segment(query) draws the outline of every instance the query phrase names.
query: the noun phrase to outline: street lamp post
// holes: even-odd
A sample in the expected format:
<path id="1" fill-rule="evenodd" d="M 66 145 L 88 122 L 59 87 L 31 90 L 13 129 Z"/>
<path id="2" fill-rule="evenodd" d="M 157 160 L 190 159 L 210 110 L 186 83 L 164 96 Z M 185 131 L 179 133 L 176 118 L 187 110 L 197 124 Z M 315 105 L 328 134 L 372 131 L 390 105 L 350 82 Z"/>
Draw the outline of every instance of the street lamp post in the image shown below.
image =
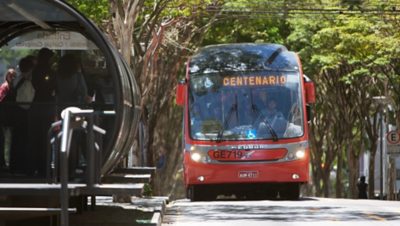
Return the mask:
<path id="1" fill-rule="evenodd" d="M 380 199 L 383 200 L 383 117 L 382 104 L 380 104 L 380 139 Z"/>
<path id="2" fill-rule="evenodd" d="M 373 97 L 373 99 L 379 106 L 379 116 L 380 136 L 380 199 L 383 200 L 383 141 L 384 137 L 383 130 L 383 108 L 386 104 L 387 103 L 387 99 L 386 96 L 377 96 Z"/>

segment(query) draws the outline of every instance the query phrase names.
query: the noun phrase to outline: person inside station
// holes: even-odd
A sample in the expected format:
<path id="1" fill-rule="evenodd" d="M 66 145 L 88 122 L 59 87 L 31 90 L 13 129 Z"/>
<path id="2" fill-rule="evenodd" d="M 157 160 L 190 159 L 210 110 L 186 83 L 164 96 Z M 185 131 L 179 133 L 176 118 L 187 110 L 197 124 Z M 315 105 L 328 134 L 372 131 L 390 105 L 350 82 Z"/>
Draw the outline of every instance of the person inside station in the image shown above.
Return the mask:
<path id="1" fill-rule="evenodd" d="M 0 171 L 4 171 L 7 169 L 8 165 L 6 160 L 9 159 L 5 156 L 10 152 L 7 150 L 6 143 L 6 135 L 9 134 L 9 128 L 5 125 L 7 125 L 5 106 L 1 104 L 0 109 Z M 1 85 L 0 88 L 0 103 L 2 103 L 5 99 L 10 90 L 13 86 L 13 84 L 17 74 L 16 70 L 13 68 L 9 68 L 6 72 L 4 76 L 5 80 Z"/>
<path id="2" fill-rule="evenodd" d="M 67 53 L 60 58 L 58 65 L 56 83 L 56 101 L 59 115 L 63 109 L 71 106 L 75 107 L 84 108 L 86 104 L 91 104 L 92 98 L 88 94 L 88 89 L 83 75 L 81 71 L 81 66 L 79 58 L 75 55 L 70 53 Z M 77 150 L 70 153 L 70 174 L 72 175 L 81 173 L 84 170 L 78 168 L 84 165 L 86 155 L 85 150 L 85 132 L 78 130 L 74 132 L 71 145 L 71 150 Z"/>
<path id="3" fill-rule="evenodd" d="M 19 77 L 15 80 L 15 101 L 16 105 L 12 107 L 12 112 L 8 113 L 12 115 L 12 132 L 10 158 L 10 168 L 11 172 L 29 175 L 33 175 L 34 172 L 32 159 L 34 158 L 34 154 L 30 150 L 30 146 L 28 141 L 29 137 L 30 122 L 29 121 L 29 110 L 35 94 L 35 90 L 31 82 L 32 76 L 32 72 L 35 66 L 35 56 L 29 55 L 20 60 L 18 65 L 20 73 Z"/>
<path id="4" fill-rule="evenodd" d="M 5 81 L 1 84 L 0 89 L 0 102 L 4 101 L 3 100 L 7 95 L 12 86 L 13 86 L 15 78 L 16 78 L 17 74 L 15 68 L 9 68 L 6 72 L 5 76 L 4 74 Z"/>
<path id="5" fill-rule="evenodd" d="M 61 105 L 62 110 L 66 107 L 73 105 L 82 105 L 86 104 L 91 103 L 91 98 L 88 94 L 88 89 L 83 74 L 81 73 L 80 62 L 76 56 L 72 54 L 66 54 L 62 56 L 58 64 L 57 76 L 56 83 L 56 99 L 59 106 Z"/>
<path id="6" fill-rule="evenodd" d="M 30 134 L 35 134 L 35 136 L 29 136 L 28 141 L 32 153 L 34 157 L 31 161 L 35 162 L 33 167 L 35 172 L 39 176 L 44 176 L 46 171 L 46 152 L 48 151 L 47 140 L 48 129 L 55 118 L 55 83 L 53 65 L 56 53 L 48 48 L 41 48 L 36 55 L 36 64 L 32 72 L 32 84 L 35 90 L 35 95 L 33 99 L 32 104 L 29 110 L 29 120 L 30 124 L 29 131 Z"/>

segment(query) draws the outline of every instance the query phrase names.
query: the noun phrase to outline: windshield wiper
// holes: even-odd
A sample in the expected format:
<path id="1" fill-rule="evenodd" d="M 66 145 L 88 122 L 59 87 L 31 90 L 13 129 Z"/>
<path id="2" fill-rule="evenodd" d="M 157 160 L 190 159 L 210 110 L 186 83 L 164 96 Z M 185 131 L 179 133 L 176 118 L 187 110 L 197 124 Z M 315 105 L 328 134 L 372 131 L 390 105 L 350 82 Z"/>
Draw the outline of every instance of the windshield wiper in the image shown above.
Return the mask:
<path id="1" fill-rule="evenodd" d="M 270 123 L 266 117 L 262 122 L 264 122 L 266 126 L 267 126 L 270 133 L 272 137 L 273 142 L 274 141 L 278 141 L 278 137 L 275 131 Z"/>
<path id="2" fill-rule="evenodd" d="M 218 132 L 217 139 L 217 141 L 221 141 L 223 136 L 223 134 L 225 131 L 231 120 L 233 112 L 237 112 L 237 105 L 235 102 L 231 107 L 225 119 L 224 117 L 224 123 L 222 127 Z"/>
<path id="3" fill-rule="evenodd" d="M 268 129 L 272 137 L 273 142 L 274 141 L 278 141 L 279 140 L 277 135 L 275 131 L 265 115 L 263 114 L 253 102 L 253 96 L 251 92 L 251 107 L 252 109 L 256 114 L 255 120 L 252 124 L 254 124 L 255 121 L 257 121 L 258 117 L 260 116 L 265 119 L 260 122 L 264 122 Z"/>
<path id="4" fill-rule="evenodd" d="M 225 131 L 230 122 L 232 117 L 231 117 L 234 112 L 238 113 L 237 112 L 238 107 L 237 104 L 237 97 L 235 94 L 235 101 L 230 108 L 228 113 L 226 117 L 224 119 L 224 123 L 222 127 L 218 132 L 217 139 L 217 141 L 222 141 L 223 134 Z"/>

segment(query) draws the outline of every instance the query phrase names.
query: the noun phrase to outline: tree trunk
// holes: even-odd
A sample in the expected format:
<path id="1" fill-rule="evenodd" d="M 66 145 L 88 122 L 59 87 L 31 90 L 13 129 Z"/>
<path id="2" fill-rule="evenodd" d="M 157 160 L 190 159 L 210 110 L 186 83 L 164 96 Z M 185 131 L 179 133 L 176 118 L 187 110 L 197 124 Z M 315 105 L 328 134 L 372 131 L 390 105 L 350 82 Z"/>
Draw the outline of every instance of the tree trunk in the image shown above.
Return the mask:
<path id="1" fill-rule="evenodd" d="M 314 169 L 313 170 L 313 183 L 315 190 L 315 195 L 318 197 L 322 196 L 323 192 L 321 185 L 322 173 L 321 175 L 322 170 L 318 167 L 314 166 L 316 168 Z"/>
<path id="2" fill-rule="evenodd" d="M 338 152 L 337 157 L 337 163 L 336 180 L 336 198 L 341 198 L 343 197 L 342 194 L 343 193 L 342 188 L 342 178 L 343 160 L 343 151 L 341 147 L 340 146 Z"/>
<path id="3" fill-rule="evenodd" d="M 351 144 L 349 144 L 348 147 L 348 153 L 347 151 L 348 157 L 348 164 L 349 172 L 348 176 L 349 184 L 349 197 L 354 199 L 358 197 L 357 183 L 360 175 L 359 174 L 359 159 L 361 151 L 357 152 L 356 150 L 352 150 L 353 148 Z M 362 144 L 360 148 L 361 150 L 362 148 Z"/>
<path id="4" fill-rule="evenodd" d="M 155 134 L 153 142 L 155 147 L 157 147 L 156 154 L 155 164 L 157 167 L 157 172 L 155 180 L 155 189 L 154 195 L 166 195 L 177 198 L 183 198 L 185 194 L 182 185 L 183 180 L 180 177 L 180 169 L 182 169 L 182 140 L 180 134 L 182 133 L 181 128 L 182 111 L 180 108 L 174 107 L 172 101 L 171 102 L 168 112 L 160 116 L 158 125 L 156 127 Z"/>
<path id="5" fill-rule="evenodd" d="M 377 143 L 375 140 L 375 142 L 371 144 L 371 148 L 369 161 L 369 165 L 368 186 L 368 196 L 369 198 L 373 198 L 374 197 L 375 187 L 374 185 L 375 181 L 375 158 L 377 147 Z"/>
<path id="6" fill-rule="evenodd" d="M 330 179 L 330 166 L 326 165 L 324 169 L 324 172 L 322 176 L 323 183 L 323 187 L 324 197 L 330 197 L 330 184 L 331 186 Z"/>
<path id="7" fill-rule="evenodd" d="M 395 200 L 395 193 L 396 173 L 396 167 L 395 160 L 394 158 L 389 156 L 389 160 L 388 179 L 388 200 Z"/>
<path id="8" fill-rule="evenodd" d="M 330 183 L 329 179 L 330 181 L 330 177 L 324 177 L 323 180 L 323 185 L 324 183 L 323 187 L 324 197 L 328 198 L 329 196 L 330 198 L 330 189 L 329 187 Z"/>

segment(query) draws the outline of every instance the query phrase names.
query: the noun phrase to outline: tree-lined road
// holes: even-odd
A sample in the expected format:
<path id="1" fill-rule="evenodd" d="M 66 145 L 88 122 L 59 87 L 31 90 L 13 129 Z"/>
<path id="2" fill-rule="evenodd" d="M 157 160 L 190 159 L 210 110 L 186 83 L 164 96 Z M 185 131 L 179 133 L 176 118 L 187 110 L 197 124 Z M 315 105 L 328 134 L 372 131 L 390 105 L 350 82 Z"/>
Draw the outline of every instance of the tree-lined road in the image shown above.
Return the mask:
<path id="1" fill-rule="evenodd" d="M 303 198 L 298 201 L 271 201 L 267 200 L 259 201 L 225 201 L 203 202 L 191 202 L 188 200 L 180 200 L 170 203 L 165 214 L 162 226 L 195 226 L 199 225 L 204 226 L 248 226 L 275 225 L 279 226 L 294 225 L 320 226 L 339 225 L 364 226 L 369 225 L 378 226 L 376 225 L 394 226 L 400 225 L 400 201 L 363 200 L 341 199 L 313 198 Z"/>

